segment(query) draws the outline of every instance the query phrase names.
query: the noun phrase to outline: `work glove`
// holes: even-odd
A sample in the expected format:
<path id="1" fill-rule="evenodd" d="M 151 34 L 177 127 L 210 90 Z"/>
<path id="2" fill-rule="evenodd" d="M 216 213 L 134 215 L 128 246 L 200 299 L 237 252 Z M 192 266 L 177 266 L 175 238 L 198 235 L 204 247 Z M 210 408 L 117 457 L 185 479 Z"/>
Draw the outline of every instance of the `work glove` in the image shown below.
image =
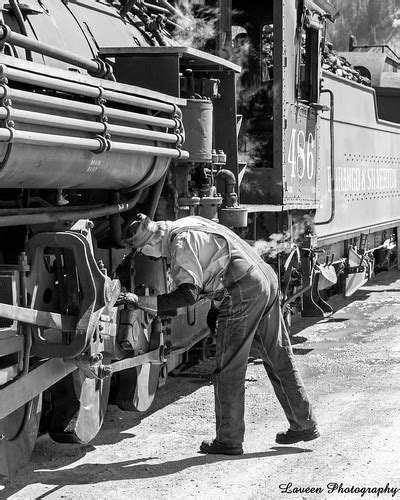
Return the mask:
<path id="1" fill-rule="evenodd" d="M 117 302 L 116 300 L 115 306 L 123 305 L 127 305 L 132 307 L 133 308 L 138 308 L 138 297 L 136 294 L 128 292 L 121 292 L 118 297 Z"/>
<path id="2" fill-rule="evenodd" d="M 138 308 L 150 314 L 155 315 L 157 314 L 157 296 L 139 296 L 133 293 L 127 292 L 121 292 L 114 306 L 125 305 L 129 308 L 135 309 Z"/>

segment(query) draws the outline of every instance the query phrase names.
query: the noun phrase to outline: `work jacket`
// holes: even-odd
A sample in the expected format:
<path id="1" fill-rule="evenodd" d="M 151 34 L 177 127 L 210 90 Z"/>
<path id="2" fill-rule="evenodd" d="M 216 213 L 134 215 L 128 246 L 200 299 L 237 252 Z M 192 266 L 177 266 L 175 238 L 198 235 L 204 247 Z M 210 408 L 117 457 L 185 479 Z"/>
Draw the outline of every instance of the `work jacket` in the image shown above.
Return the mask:
<path id="1" fill-rule="evenodd" d="M 237 282 L 246 275 L 255 267 L 260 267 L 265 269 L 266 264 L 254 248 L 244 241 L 231 230 L 213 221 L 197 216 L 190 216 L 172 222 L 169 226 L 169 234 L 168 236 L 170 248 L 177 236 L 183 232 L 188 231 L 200 231 L 213 234 L 222 238 L 226 241 L 229 254 L 228 265 L 226 269 L 222 270 L 222 279 L 223 287 L 226 288 Z M 214 292 L 217 292 L 219 287 L 216 283 Z M 208 290 L 205 292 L 212 292 L 212 290 Z"/>

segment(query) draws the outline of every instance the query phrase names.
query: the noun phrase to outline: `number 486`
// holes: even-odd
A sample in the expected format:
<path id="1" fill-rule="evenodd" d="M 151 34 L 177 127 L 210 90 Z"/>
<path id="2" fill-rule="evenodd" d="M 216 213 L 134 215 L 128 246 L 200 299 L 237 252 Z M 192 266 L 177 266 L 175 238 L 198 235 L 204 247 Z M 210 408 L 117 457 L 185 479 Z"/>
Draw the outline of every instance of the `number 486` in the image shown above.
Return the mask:
<path id="1" fill-rule="evenodd" d="M 314 176 L 314 155 L 315 141 L 311 131 L 308 135 L 307 141 L 306 142 L 304 130 L 300 130 L 292 129 L 287 161 L 290 166 L 291 164 L 291 176 L 292 178 L 296 177 L 302 179 L 306 173 L 309 180 Z"/>

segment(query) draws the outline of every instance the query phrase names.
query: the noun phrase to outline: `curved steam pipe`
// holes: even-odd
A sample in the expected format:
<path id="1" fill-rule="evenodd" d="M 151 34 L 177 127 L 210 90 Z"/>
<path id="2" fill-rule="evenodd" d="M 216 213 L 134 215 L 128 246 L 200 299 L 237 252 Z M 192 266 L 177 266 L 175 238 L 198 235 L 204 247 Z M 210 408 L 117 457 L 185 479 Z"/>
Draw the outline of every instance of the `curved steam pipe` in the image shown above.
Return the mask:
<path id="1" fill-rule="evenodd" d="M 233 172 L 227 169 L 222 169 L 217 172 L 215 176 L 219 181 L 223 182 L 224 189 L 224 193 L 228 194 L 233 191 L 228 191 L 230 185 L 231 186 L 236 187 L 236 178 Z"/>
<path id="2" fill-rule="evenodd" d="M 232 206 L 232 201 L 229 201 L 231 195 L 235 194 L 236 195 L 235 191 L 237 186 L 235 174 L 231 171 L 227 169 L 220 169 L 215 175 L 215 181 L 217 192 L 221 194 L 223 198 L 223 205 L 228 206 Z"/>
<path id="3" fill-rule="evenodd" d="M 157 207 L 165 181 L 167 175 L 168 169 L 161 178 L 157 182 L 152 188 L 151 197 L 151 202 L 150 206 L 148 210 L 148 214 L 151 219 L 154 219 L 155 214 Z M 117 244 L 121 247 L 125 247 L 126 246 L 122 240 L 122 229 L 121 220 L 117 212 L 109 216 L 110 231 L 113 242 Z M 115 199 L 118 203 L 119 193 L 116 192 Z M 129 220 L 123 224 L 128 226 L 133 220 Z M 141 192 L 140 190 L 139 197 L 140 197 Z"/>

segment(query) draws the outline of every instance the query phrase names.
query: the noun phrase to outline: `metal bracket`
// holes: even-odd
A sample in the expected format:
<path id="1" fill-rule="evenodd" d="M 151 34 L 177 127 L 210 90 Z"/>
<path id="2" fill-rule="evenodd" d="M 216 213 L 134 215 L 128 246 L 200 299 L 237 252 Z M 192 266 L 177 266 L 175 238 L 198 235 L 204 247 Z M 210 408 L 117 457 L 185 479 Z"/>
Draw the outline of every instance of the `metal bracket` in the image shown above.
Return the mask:
<path id="1" fill-rule="evenodd" d="M 42 299 L 44 290 L 41 290 L 42 279 L 41 274 L 46 272 L 43 255 L 45 248 L 65 249 L 71 254 L 72 264 L 75 268 L 83 294 L 75 328 L 69 339 L 64 339 L 60 342 L 49 342 L 36 328 L 32 328 L 32 353 L 41 357 L 51 357 L 74 358 L 82 354 L 95 334 L 102 314 L 107 314 L 114 304 L 120 292 L 120 283 L 116 280 L 112 280 L 101 272 L 94 258 L 90 244 L 83 234 L 68 232 L 42 233 L 33 236 L 28 242 L 26 251 L 31 265 L 31 271 L 27 277 L 27 284 L 31 289 L 29 294 L 33 297 L 30 308 L 46 310 L 46 304 Z"/>
<path id="2" fill-rule="evenodd" d="M 65 359 L 66 362 L 70 362 L 77 366 L 88 378 L 95 379 L 103 379 L 112 376 L 112 369 L 111 365 L 106 365 L 102 363 L 103 359 L 103 355 L 100 353 L 93 355 L 82 355 L 78 357 L 70 359 Z"/>

